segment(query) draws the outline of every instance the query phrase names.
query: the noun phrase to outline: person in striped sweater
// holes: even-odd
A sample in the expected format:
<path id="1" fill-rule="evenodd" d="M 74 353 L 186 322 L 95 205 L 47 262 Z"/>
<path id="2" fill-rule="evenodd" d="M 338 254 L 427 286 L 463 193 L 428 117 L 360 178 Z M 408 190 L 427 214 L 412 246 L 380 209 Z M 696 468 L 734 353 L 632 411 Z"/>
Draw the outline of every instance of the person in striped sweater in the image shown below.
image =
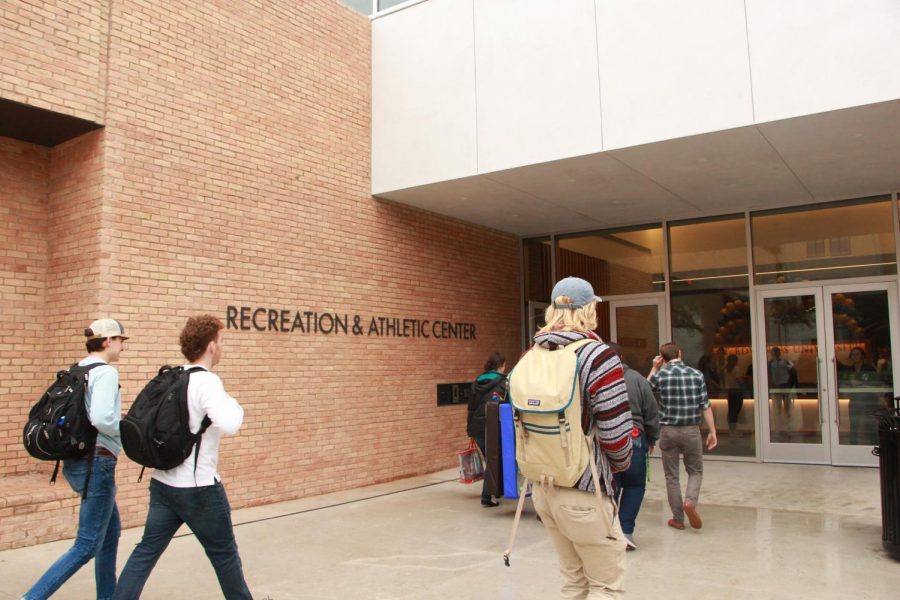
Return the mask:
<path id="1" fill-rule="evenodd" d="M 596 496 L 590 464 L 574 488 L 558 488 L 548 491 L 539 486 L 533 488 L 534 505 L 558 552 L 563 580 L 561 598 L 620 598 L 623 591 L 626 545 L 613 500 L 613 474 L 629 469 L 632 453 L 631 433 L 633 425 L 622 365 L 617 355 L 593 330 L 597 328 L 596 302 L 603 301 L 594 294 L 591 284 L 581 278 L 569 277 L 557 282 L 552 293 L 553 302 L 545 312 L 545 325 L 533 338 L 534 343 L 552 350 L 586 338 L 596 340 L 577 349 L 579 379 L 585 404 L 583 430 L 593 434 L 595 462 L 598 468 L 603 501 Z"/>

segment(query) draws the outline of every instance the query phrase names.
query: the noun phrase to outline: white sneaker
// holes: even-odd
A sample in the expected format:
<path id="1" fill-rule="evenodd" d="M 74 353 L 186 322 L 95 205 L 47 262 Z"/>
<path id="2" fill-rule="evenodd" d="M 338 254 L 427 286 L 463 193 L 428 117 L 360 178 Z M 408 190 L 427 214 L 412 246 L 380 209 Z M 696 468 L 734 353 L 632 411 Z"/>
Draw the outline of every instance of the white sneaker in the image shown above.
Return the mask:
<path id="1" fill-rule="evenodd" d="M 624 535 L 626 542 L 626 551 L 634 551 L 637 547 L 632 534 L 625 533 Z"/>

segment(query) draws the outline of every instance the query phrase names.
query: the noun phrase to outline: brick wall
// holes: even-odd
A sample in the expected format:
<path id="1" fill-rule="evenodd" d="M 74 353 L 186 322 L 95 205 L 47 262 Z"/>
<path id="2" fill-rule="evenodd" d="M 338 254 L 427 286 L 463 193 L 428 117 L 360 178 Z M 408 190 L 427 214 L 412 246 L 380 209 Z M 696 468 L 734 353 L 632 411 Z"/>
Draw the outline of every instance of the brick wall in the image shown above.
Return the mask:
<path id="1" fill-rule="evenodd" d="M 333 0 L 286 1 L 262 3 L 184 2 L 175 5 L 131 2 L 112 3 L 106 129 L 52 152 L 51 163 L 61 168 L 79 159 L 80 203 L 68 217 L 84 216 L 93 228 L 50 249 L 50 282 L 48 314 L 60 323 L 56 359 L 81 353 L 77 330 L 96 313 L 121 319 L 132 336 L 119 364 L 126 406 L 160 364 L 181 361 L 176 339 L 186 316 L 206 311 L 225 318 L 228 305 L 336 313 L 368 319 L 379 316 L 475 323 L 475 341 L 229 329 L 226 333 L 224 358 L 219 370 L 227 388 L 246 409 L 245 423 L 240 435 L 223 440 L 220 467 L 234 507 L 261 504 L 433 471 L 455 464 L 455 451 L 464 443 L 464 407 L 436 407 L 436 383 L 473 380 L 490 351 L 502 350 L 514 360 L 520 347 L 518 243 L 514 237 L 396 204 L 377 201 L 370 197 L 370 67 L 368 19 Z M 125 526 L 141 524 L 146 510 L 146 483 L 136 484 L 137 466 L 124 460 L 119 469 L 119 500 Z M 85 303 L 65 303 L 78 283 L 62 294 L 66 274 L 86 268 Z M 50 207 L 61 212 L 67 204 L 52 202 Z"/>
<path id="2" fill-rule="evenodd" d="M 3 42 L 0 46 L 0 97 L 75 116 L 95 122 L 103 122 L 103 110 L 109 3 L 113 0 L 58 0 L 51 2 L 28 0 L 15 0 L 0 3 L 0 29 L 3 33 Z"/>
<path id="3" fill-rule="evenodd" d="M 39 381 L 46 377 L 42 346 L 46 279 L 48 265 L 47 240 L 48 196 L 50 161 L 49 149 L 0 137 L 0 287 L 0 331 L 16 333 L 13 337 L 5 333 L 0 350 L 0 468 L 0 476 L 27 472 L 34 468 L 33 461 L 21 450 L 21 432 L 28 407 L 41 392 Z"/>
<path id="4" fill-rule="evenodd" d="M 40 463 L 27 456 L 21 445 L 21 429 L 28 411 L 50 382 L 55 371 L 71 363 L 84 353 L 84 343 L 79 334 L 99 308 L 100 274 L 103 257 L 100 246 L 103 159 L 102 132 L 94 132 L 50 149 L 0 137 L 0 278 L 2 285 L 0 296 L 0 325 L 6 333 L 0 351 L 0 476 L 48 471 L 53 465 Z"/>

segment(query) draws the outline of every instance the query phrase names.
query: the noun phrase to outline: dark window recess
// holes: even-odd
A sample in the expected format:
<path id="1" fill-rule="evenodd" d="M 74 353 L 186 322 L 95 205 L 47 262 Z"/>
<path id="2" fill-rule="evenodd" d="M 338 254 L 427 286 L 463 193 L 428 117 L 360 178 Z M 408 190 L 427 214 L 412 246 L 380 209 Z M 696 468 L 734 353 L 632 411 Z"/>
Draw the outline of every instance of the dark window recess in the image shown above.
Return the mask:
<path id="1" fill-rule="evenodd" d="M 459 383 L 437 384 L 437 405 L 442 406 L 463 404 L 467 404 L 471 393 L 471 382 Z"/>
<path id="2" fill-rule="evenodd" d="M 52 147 L 86 133 L 102 127 L 102 125 L 87 120 L 9 100 L 0 98 L 0 137 L 6 137 L 47 147 Z"/>

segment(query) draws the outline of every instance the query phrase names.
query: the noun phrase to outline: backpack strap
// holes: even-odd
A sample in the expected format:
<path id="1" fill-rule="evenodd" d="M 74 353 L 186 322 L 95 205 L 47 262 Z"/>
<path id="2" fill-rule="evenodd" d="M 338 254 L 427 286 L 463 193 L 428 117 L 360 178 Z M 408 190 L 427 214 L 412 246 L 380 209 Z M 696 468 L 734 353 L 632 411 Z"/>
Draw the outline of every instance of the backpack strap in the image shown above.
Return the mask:
<path id="1" fill-rule="evenodd" d="M 69 372 L 83 375 L 84 379 L 85 393 L 85 402 L 87 402 L 87 389 L 89 372 L 96 367 L 109 365 L 105 362 L 93 363 L 89 365 L 81 366 L 76 362 L 70 367 Z M 96 435 L 94 441 L 87 456 L 88 463 L 88 467 L 85 479 L 84 487 L 81 498 L 82 503 L 86 501 L 91 477 L 96 448 Z M 59 460 L 57 464 L 50 482 L 54 485 L 59 466 Z M 88 420 L 90 416 L 88 412 Z"/>
<path id="2" fill-rule="evenodd" d="M 202 421 L 198 432 L 195 434 L 196 440 L 194 447 L 194 463 L 193 474 L 195 481 L 195 487 L 197 487 L 196 473 L 200 447 L 202 439 L 202 436 L 205 432 L 212 424 L 212 422 L 208 415 L 205 415 Z M 184 370 L 189 382 L 190 374 L 199 371 L 206 371 L 207 369 L 200 367 L 191 367 L 191 368 Z"/>
<path id="3" fill-rule="evenodd" d="M 606 539 L 614 540 L 618 539 L 612 534 L 613 530 L 611 519 L 604 505 L 604 496 L 601 488 L 597 469 L 594 458 L 594 453 L 593 436 L 589 435 L 584 438 L 589 451 L 589 463 L 595 490 L 595 494 L 600 505 L 600 511 L 604 518 L 607 528 L 607 532 Z M 617 514 L 616 505 L 613 499 L 613 514 L 612 518 L 616 518 Z"/>
<path id="4" fill-rule="evenodd" d="M 510 567 L 510 557 L 512 552 L 523 507 L 529 483 L 529 479 L 525 478 L 521 488 L 513 525 L 508 546 L 503 556 L 505 566 Z"/>

